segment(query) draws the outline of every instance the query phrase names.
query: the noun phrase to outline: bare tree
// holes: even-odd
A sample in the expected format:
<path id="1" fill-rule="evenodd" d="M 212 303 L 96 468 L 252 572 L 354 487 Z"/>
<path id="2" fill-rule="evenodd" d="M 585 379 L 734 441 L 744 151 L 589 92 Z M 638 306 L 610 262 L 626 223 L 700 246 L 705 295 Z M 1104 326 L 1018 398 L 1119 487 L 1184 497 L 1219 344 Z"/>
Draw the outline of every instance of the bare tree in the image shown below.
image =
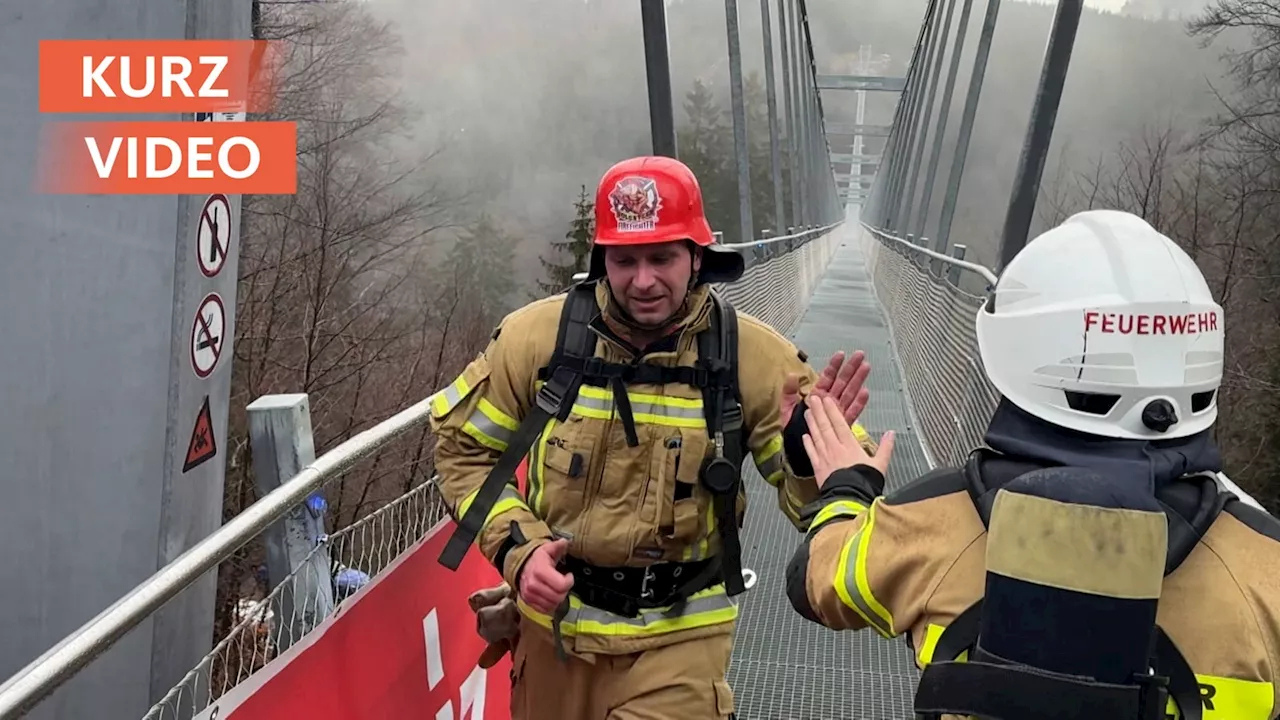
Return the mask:
<path id="1" fill-rule="evenodd" d="M 243 200 L 236 330 L 224 517 L 231 518 L 257 499 L 249 453 L 244 406 L 263 393 L 308 392 L 317 452 L 322 452 L 429 394 L 453 376 L 481 341 L 454 317 L 460 308 L 477 307 L 478 282 L 459 282 L 439 265 L 453 232 L 470 226 L 464 197 L 444 190 L 433 169 L 434 152 L 417 158 L 404 150 L 412 144 L 400 141 L 412 109 L 401 103 L 393 74 L 400 50 L 396 35 L 357 2 L 295 3 L 259 2 L 257 35 L 276 41 L 274 105 L 266 117 L 298 124 L 298 190 L 294 195 L 246 196 Z M 429 478 L 429 440 L 425 435 L 416 442 L 397 442 L 352 468 L 326 490 L 329 528 L 345 526 Z M 220 638 L 235 624 L 238 600 L 266 592 L 256 568 L 263 562 L 261 545 L 250 544 L 220 568 L 215 631 Z"/>
<path id="2" fill-rule="evenodd" d="M 1076 173 L 1074 192 L 1059 192 L 1060 215 L 1088 208 L 1121 209 L 1138 215 L 1186 249 L 1200 267 L 1227 316 L 1225 371 L 1218 399 L 1219 417 L 1214 433 L 1223 452 L 1228 474 L 1274 508 L 1278 496 L 1274 475 L 1280 466 L 1280 398 L 1275 351 L 1280 345 L 1280 325 L 1273 298 L 1280 287 L 1275 256 L 1279 216 L 1273 194 L 1274 163 L 1242 149 L 1230 133 L 1216 135 L 1211 144 L 1204 136 L 1185 142 L 1168 128 L 1147 127 L 1103 156 L 1089 170 Z"/>

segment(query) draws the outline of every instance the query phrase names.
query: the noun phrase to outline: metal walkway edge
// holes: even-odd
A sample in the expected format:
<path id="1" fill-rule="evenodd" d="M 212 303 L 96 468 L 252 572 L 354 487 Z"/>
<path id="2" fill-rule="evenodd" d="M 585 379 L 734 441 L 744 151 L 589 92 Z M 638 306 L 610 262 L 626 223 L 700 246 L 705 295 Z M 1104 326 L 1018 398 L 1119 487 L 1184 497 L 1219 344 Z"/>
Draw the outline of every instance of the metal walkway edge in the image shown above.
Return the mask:
<path id="1" fill-rule="evenodd" d="M 919 674 L 904 639 L 886 640 L 871 630 L 835 632 L 805 620 L 793 610 L 785 594 L 785 567 L 802 537 L 777 509 L 776 494 L 747 462 L 748 512 L 743 539 L 744 565 L 758 573 L 758 584 L 743 595 L 729 679 L 735 694 L 738 720 L 886 720 L 912 717 L 911 700 Z M 888 479 L 890 489 L 905 484 L 929 469 L 905 404 L 901 374 L 893 355 L 888 328 L 874 294 L 857 235 L 860 227 L 852 218 L 838 231 L 845 235 L 793 335 L 793 341 L 809 355 L 811 365 L 820 370 L 835 351 L 862 349 L 872 364 L 869 404 L 860 421 L 875 438 L 890 428 L 897 432 L 897 441 Z"/>

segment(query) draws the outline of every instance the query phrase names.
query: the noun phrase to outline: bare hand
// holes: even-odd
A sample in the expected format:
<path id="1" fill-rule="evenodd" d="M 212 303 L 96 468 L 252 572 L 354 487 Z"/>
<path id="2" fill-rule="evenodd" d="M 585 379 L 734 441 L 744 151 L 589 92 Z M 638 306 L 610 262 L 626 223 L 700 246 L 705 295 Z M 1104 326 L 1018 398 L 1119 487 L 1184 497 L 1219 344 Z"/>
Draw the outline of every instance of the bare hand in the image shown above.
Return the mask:
<path id="1" fill-rule="evenodd" d="M 832 357 L 812 390 L 813 395 L 833 397 L 841 409 L 846 425 L 852 425 L 864 410 L 869 399 L 869 391 L 863 386 L 872 368 L 862 351 L 856 351 L 846 359 L 844 352 L 837 352 Z M 780 399 L 783 423 L 788 422 L 796 406 L 800 401 L 800 377 L 792 374 L 785 380 Z"/>
<path id="2" fill-rule="evenodd" d="M 802 439 L 813 468 L 818 487 L 821 488 L 832 473 L 838 470 L 862 464 L 876 468 L 882 475 L 886 475 L 894 444 L 894 433 L 890 430 L 881 437 L 878 448 L 874 456 L 868 454 L 855 437 L 839 405 L 830 396 L 824 397 L 810 395 L 806 400 L 807 409 L 805 415 L 809 431 Z"/>
<path id="3" fill-rule="evenodd" d="M 572 574 L 562 573 L 555 567 L 568 551 L 569 541 L 564 538 L 537 547 L 529 556 L 520 574 L 520 596 L 531 608 L 548 615 L 552 615 L 568 594 L 574 583 Z"/>

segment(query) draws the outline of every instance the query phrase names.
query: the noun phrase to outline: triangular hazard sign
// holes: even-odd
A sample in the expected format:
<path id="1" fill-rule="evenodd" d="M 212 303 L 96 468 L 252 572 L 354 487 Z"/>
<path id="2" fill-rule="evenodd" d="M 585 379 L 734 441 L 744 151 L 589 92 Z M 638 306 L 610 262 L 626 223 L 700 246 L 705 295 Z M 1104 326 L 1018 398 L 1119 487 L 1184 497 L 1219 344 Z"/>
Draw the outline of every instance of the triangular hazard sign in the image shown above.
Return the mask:
<path id="1" fill-rule="evenodd" d="M 189 444 L 182 472 L 185 473 L 216 456 L 217 450 L 210 411 L 209 397 L 206 396 L 197 416 Z"/>

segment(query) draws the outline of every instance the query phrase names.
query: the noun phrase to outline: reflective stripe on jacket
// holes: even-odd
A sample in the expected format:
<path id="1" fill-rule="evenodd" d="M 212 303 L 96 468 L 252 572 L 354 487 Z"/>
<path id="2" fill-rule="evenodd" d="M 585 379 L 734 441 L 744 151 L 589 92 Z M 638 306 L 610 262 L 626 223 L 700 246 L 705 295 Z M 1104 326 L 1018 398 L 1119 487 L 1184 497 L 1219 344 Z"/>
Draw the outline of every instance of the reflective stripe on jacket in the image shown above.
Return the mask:
<path id="1" fill-rule="evenodd" d="M 529 453 L 527 493 L 522 497 L 513 481 L 488 516 L 476 543 L 492 563 L 515 523 L 528 542 L 507 552 L 501 570 L 506 582 L 517 588 L 516 575 L 531 551 L 554 537 L 571 538 L 570 555 L 599 566 L 642 566 L 658 561 L 688 561 L 712 556 L 720 550 L 710 496 L 698 480 L 702 460 L 714 451 L 706 430 L 701 390 L 690 385 L 632 385 L 627 390 L 640 444 L 629 448 L 611 390 L 582 385 L 565 422 L 549 420 Z M 436 469 L 442 494 L 455 514 L 465 510 L 529 409 L 540 385 L 536 375 L 551 359 L 565 297 L 563 293 L 528 305 L 505 317 L 488 346 L 432 404 L 431 424 L 437 435 Z M 801 375 L 801 391 L 806 394 L 818 377 L 792 343 L 764 323 L 739 311 L 739 378 L 747 450 L 764 479 L 777 490 L 779 508 L 802 530 L 801 507 L 818 497 L 814 477 L 797 475 L 784 455 L 779 397 L 788 373 Z M 571 599 L 571 610 L 560 626 L 568 649 L 593 652 L 629 652 L 710 632 L 729 632 L 738 608 L 719 584 L 694 596 L 678 615 L 652 609 L 633 619 L 614 616 Z M 708 327 L 711 307 L 705 285 L 692 290 L 689 315 L 680 324 L 674 350 L 646 354 L 646 363 L 692 366 L 697 358 L 696 333 Z M 613 363 L 633 361 L 629 350 L 600 333 L 595 355 Z M 549 628 L 550 619 L 521 604 L 522 611 L 537 623 Z M 603 309 L 608 291 L 602 282 L 597 288 L 597 302 Z M 739 513 L 745 512 L 745 494 L 739 495 Z"/>
<path id="2" fill-rule="evenodd" d="M 882 480 L 874 470 L 844 469 L 829 477 L 805 538 L 788 568 L 788 594 L 796 610 L 815 622 L 836 630 L 870 628 L 888 639 L 906 633 L 921 668 L 930 662 L 937 643 L 947 625 L 984 594 L 986 530 L 975 508 L 962 470 L 942 468 L 884 497 Z M 1239 501 L 1229 502 L 1181 565 L 1165 579 L 1156 620 L 1176 644 L 1199 679 L 1205 720 L 1273 720 L 1280 707 L 1280 521 Z M 1167 718 L 1180 717 L 1170 701 Z"/>

